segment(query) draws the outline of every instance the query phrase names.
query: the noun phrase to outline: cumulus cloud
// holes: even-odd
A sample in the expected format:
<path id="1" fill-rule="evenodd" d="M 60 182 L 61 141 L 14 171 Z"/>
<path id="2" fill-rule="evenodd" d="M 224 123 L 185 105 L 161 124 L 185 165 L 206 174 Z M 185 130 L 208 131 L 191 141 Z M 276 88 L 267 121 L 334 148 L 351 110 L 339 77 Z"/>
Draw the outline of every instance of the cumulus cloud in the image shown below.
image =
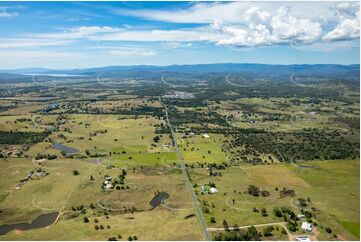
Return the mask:
<path id="1" fill-rule="evenodd" d="M 306 4 L 298 2 L 274 2 L 270 3 L 264 2 L 232 2 L 230 3 L 196 3 L 185 9 L 171 10 L 127 10 L 121 9 L 116 10 L 119 14 L 135 16 L 153 20 L 176 23 L 189 23 L 208 24 L 209 28 L 203 28 L 203 33 L 200 39 L 214 42 L 219 45 L 244 46 L 253 46 L 283 44 L 309 44 L 321 41 L 348 40 L 358 38 L 360 29 L 359 4 L 350 2 L 311 2 Z M 179 41 L 185 41 L 180 38 Z"/>
<path id="2" fill-rule="evenodd" d="M 359 3 L 353 3 L 345 2 L 337 5 L 335 11 L 338 17 L 338 22 L 334 29 L 327 33 L 323 36 L 323 40 L 329 41 L 350 40 L 355 39 L 360 37 L 360 7 Z"/>
<path id="3" fill-rule="evenodd" d="M 249 47 L 273 45 L 302 45 L 341 40 L 352 40 L 360 37 L 360 11 L 358 3 L 344 2 L 340 3 L 334 2 L 311 3 L 307 4 L 278 2 L 273 3 L 259 2 L 232 2 L 230 3 L 196 3 L 187 8 L 178 10 L 115 10 L 120 14 L 136 16 L 154 20 L 178 23 L 199 23 L 196 27 L 166 29 L 140 29 L 121 26 L 79 26 L 63 32 L 37 34 L 26 36 L 28 40 L 23 42 L 24 47 L 39 46 L 62 45 L 82 40 L 115 42 L 124 41 L 155 42 L 161 42 L 165 48 L 175 48 L 189 47 L 192 42 L 206 41 L 220 45 L 236 47 Z M 0 46 L 21 47 L 21 41 L 10 43 L 11 41 L 4 43 L 0 39 Z M 112 53 L 122 55 L 128 54 L 123 50 Z M 141 52 L 133 52 L 134 55 L 141 55 Z M 152 55 L 152 53 L 145 52 L 144 55 Z"/>
<path id="4" fill-rule="evenodd" d="M 210 26 L 223 37 L 217 40 L 209 39 L 203 36 L 203 39 L 215 42 L 219 45 L 244 46 L 249 47 L 264 45 L 299 43 L 310 43 L 320 38 L 322 31 L 320 24 L 307 19 L 297 17 L 290 15 L 289 11 L 290 10 L 284 7 L 280 7 L 273 16 L 268 12 L 260 10 L 259 8 L 251 7 L 244 14 L 244 18 L 247 22 L 241 25 L 225 25 L 222 20 L 218 19 Z"/>

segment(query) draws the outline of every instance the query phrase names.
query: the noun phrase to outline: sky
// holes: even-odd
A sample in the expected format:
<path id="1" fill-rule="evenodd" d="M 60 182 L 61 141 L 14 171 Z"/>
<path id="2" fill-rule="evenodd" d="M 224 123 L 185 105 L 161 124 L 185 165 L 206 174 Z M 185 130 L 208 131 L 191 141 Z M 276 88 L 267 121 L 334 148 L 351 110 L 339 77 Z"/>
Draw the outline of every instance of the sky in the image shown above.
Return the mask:
<path id="1" fill-rule="evenodd" d="M 184 64 L 224 63 L 305 64 L 360 64 L 360 2 L 337 2 L 333 1 L 309 2 L 238 2 L 0 2 L 0 69 L 39 67 L 58 69 L 66 69 L 123 65 L 161 65 Z"/>

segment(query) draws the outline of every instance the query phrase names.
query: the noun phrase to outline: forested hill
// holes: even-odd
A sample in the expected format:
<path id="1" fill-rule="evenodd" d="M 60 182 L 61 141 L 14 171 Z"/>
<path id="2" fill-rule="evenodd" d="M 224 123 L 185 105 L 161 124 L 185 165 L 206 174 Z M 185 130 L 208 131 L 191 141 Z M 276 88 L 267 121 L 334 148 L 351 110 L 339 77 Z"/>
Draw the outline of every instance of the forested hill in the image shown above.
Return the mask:
<path id="1" fill-rule="evenodd" d="M 94 68 L 65 70 L 55 70 L 39 68 L 18 69 L 10 70 L 0 70 L 0 78 L 7 75 L 36 73 L 37 74 L 59 74 L 92 76 L 103 75 L 110 77 L 133 77 L 148 78 L 157 77 L 163 73 L 175 73 L 196 75 L 208 73 L 240 73 L 252 75 L 277 76 L 284 76 L 293 74 L 309 76 L 312 75 L 334 78 L 341 78 L 347 80 L 359 80 L 360 66 L 359 64 L 348 65 L 326 64 L 319 64 L 309 65 L 305 64 L 299 65 L 283 65 L 255 64 L 245 63 L 241 64 L 235 63 L 225 63 L 223 64 L 206 64 L 184 65 L 154 66 L 147 65 L 129 66 L 110 66 Z"/>

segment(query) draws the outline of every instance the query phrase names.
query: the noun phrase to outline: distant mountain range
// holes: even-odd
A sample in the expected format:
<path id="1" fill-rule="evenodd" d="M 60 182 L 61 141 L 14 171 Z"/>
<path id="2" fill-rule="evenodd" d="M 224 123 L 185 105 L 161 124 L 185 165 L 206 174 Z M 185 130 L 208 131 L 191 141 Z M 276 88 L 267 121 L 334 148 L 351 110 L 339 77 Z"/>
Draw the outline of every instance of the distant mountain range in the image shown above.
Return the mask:
<path id="1" fill-rule="evenodd" d="M 158 77 L 163 73 L 197 74 L 212 73 L 241 73 L 249 75 L 266 76 L 282 76 L 294 74 L 303 75 L 315 75 L 329 77 L 342 77 L 348 79 L 359 80 L 360 66 L 359 64 L 348 65 L 328 64 L 314 64 L 310 65 L 306 64 L 298 65 L 281 65 L 259 64 L 253 64 L 245 63 L 241 64 L 233 63 L 226 63 L 222 64 L 206 64 L 184 65 L 154 66 L 148 65 L 126 66 L 112 66 L 80 69 L 60 70 L 55 70 L 43 68 L 30 68 L 7 70 L 0 70 L 0 79 L 8 74 L 14 78 L 15 76 L 19 77 L 31 74 L 52 75 L 83 75 L 93 77 L 99 75 L 110 77 L 138 77 L 142 78 L 151 77 Z"/>

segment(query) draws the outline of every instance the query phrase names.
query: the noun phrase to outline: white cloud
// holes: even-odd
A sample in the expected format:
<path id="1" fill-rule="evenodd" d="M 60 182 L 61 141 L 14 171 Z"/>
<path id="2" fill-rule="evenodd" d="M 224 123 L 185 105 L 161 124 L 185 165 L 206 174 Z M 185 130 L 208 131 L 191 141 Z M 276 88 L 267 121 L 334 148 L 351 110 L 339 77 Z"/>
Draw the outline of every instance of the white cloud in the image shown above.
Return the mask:
<path id="1" fill-rule="evenodd" d="M 15 17 L 19 15 L 17 12 L 10 12 L 4 11 L 0 11 L 0 17 Z"/>
<path id="2" fill-rule="evenodd" d="M 17 38 L 11 38 L 5 39 L 7 38 L 4 38 L 0 39 L 0 48 L 21 48 L 36 47 L 57 46 L 67 45 L 73 43 L 75 42 L 71 40 L 63 40 L 43 39 L 29 39 L 23 38 L 25 39 Z"/>
<path id="3" fill-rule="evenodd" d="M 112 33 L 121 31 L 122 29 L 114 27 L 106 26 L 81 26 L 79 27 L 73 28 L 67 31 L 59 33 L 45 33 L 41 34 L 31 35 L 33 37 L 39 38 L 64 39 L 80 39 L 89 37 L 97 35 L 97 34 Z"/>
<path id="4" fill-rule="evenodd" d="M 135 49 L 127 48 L 119 48 L 111 50 L 109 54 L 113 56 L 155 56 L 157 53 L 155 51 L 151 50 Z"/>
<path id="5" fill-rule="evenodd" d="M 36 58 L 34 59 L 42 58 L 40 59 L 47 58 L 53 58 L 74 57 L 79 57 L 80 55 L 79 53 L 67 52 L 55 51 L 35 50 L 20 50 L 18 51 L 0 51 L 0 55 L 2 59 L 14 59 L 12 58 L 21 59 L 31 59 Z"/>
<path id="6" fill-rule="evenodd" d="M 85 40 L 89 41 L 120 42 L 124 41 L 147 42 L 162 42 L 163 47 L 177 49 L 191 46 L 191 42 L 207 41 L 219 45 L 235 47 L 249 47 L 269 45 L 298 45 L 311 44 L 324 41 L 347 40 L 359 38 L 360 26 L 360 17 L 359 4 L 346 2 L 299 3 L 279 2 L 255 2 L 207 3 L 195 3 L 185 9 L 165 11 L 145 10 L 116 10 L 118 13 L 147 18 L 148 19 L 179 23 L 201 23 L 201 26 L 184 28 L 166 29 L 138 29 L 125 26 L 118 27 L 114 26 L 81 26 L 62 32 L 34 34 L 26 36 L 23 40 L 7 41 L 0 40 L 0 48 L 35 47 L 65 45 Z M 152 52 L 128 52 L 124 50 L 116 50 L 112 55 L 152 55 Z M 0 9 L 1 12 L 8 9 Z"/>
<path id="7" fill-rule="evenodd" d="M 240 13 L 244 11 L 244 10 L 248 4 L 246 3 L 233 2 L 233 3 L 224 4 L 218 3 L 199 3 L 193 4 L 190 8 L 172 11 L 160 10 L 131 10 L 119 9 L 114 11 L 120 14 L 125 15 L 136 16 L 154 20 L 177 23 L 212 23 L 215 19 L 220 17 L 221 14 L 223 19 L 228 22 L 240 21 L 239 20 Z"/>
<path id="8" fill-rule="evenodd" d="M 13 8 L 6 6 L 0 6 L 0 19 L 1 17 L 5 17 L 9 18 L 18 16 L 19 14 L 18 12 L 8 11 Z"/>
<path id="9" fill-rule="evenodd" d="M 171 10 L 140 10 L 118 9 L 114 10 L 117 14 L 134 16 L 154 20 L 176 23 L 188 23 L 211 24 L 217 19 L 222 19 L 224 23 L 239 24 L 248 21 L 247 16 L 251 16 L 255 13 L 260 18 L 264 20 L 271 14 L 275 12 L 282 6 L 290 8 L 291 14 L 297 17 L 301 17 L 311 19 L 318 19 L 322 16 L 328 19 L 333 17 L 334 13 L 332 9 L 336 7 L 337 3 L 331 1 L 327 2 L 323 1 L 315 2 L 291 2 L 293 1 L 284 2 L 266 1 L 262 2 L 240 1 L 228 2 L 227 3 L 215 2 L 210 3 L 202 2 L 193 3 L 190 7 L 181 9 Z"/>
<path id="10" fill-rule="evenodd" d="M 187 48 L 192 46 L 192 43 L 188 43 L 173 41 L 167 41 L 169 42 L 164 42 L 162 43 L 163 47 L 173 49 L 183 48 Z"/>
<path id="11" fill-rule="evenodd" d="M 175 10 L 127 10 L 121 9 L 116 10 L 118 14 L 135 16 L 153 20 L 176 23 L 188 23 L 209 24 L 211 28 L 203 28 L 201 39 L 213 42 L 219 45 L 244 46 L 252 46 L 282 44 L 308 44 L 324 40 L 335 40 L 354 39 L 359 37 L 359 4 L 350 2 L 307 2 L 307 4 L 300 2 L 259 2 L 203 3 L 192 4 L 191 7 Z M 165 41 L 171 41 L 168 36 L 176 33 L 169 32 Z M 182 38 L 178 41 L 187 41 Z M 328 33 L 328 29 L 333 29 Z M 198 37 L 198 32 L 194 36 Z"/>
<path id="12" fill-rule="evenodd" d="M 121 30 L 113 33 L 109 33 L 96 35 L 93 35 L 89 38 L 94 40 L 109 41 L 143 41 L 147 42 L 152 41 L 178 41 L 183 42 L 200 41 L 201 37 L 204 33 L 204 29 L 187 29 L 165 30 L 160 30 L 154 29 L 156 30 Z"/>
<path id="13" fill-rule="evenodd" d="M 284 7 L 282 7 L 277 10 L 276 15 L 272 16 L 271 26 L 272 34 L 276 41 L 281 43 L 284 41 L 288 42 L 291 41 L 297 41 L 305 43 L 313 42 L 319 38 L 322 32 L 321 26 L 318 22 L 314 22 L 308 19 L 298 18 L 289 14 L 289 10 Z"/>
<path id="14" fill-rule="evenodd" d="M 328 41 L 350 40 L 355 39 L 360 37 L 360 5 L 357 3 L 352 4 L 352 3 L 345 2 L 337 5 L 336 10 L 339 19 L 337 25 L 331 31 L 324 35 L 323 40 Z"/>
<path id="15" fill-rule="evenodd" d="M 290 15 L 289 9 L 281 6 L 270 19 L 271 14 L 256 8 L 252 7 L 244 13 L 246 14 L 248 23 L 241 25 L 225 25 L 222 20 L 218 19 L 210 26 L 223 38 L 216 40 L 205 37 L 203 39 L 215 42 L 219 45 L 242 46 L 250 47 L 264 45 L 284 44 L 301 43 L 311 43 L 319 39 L 322 33 L 322 30 L 319 23 L 311 21 L 307 19 L 300 18 Z"/>

